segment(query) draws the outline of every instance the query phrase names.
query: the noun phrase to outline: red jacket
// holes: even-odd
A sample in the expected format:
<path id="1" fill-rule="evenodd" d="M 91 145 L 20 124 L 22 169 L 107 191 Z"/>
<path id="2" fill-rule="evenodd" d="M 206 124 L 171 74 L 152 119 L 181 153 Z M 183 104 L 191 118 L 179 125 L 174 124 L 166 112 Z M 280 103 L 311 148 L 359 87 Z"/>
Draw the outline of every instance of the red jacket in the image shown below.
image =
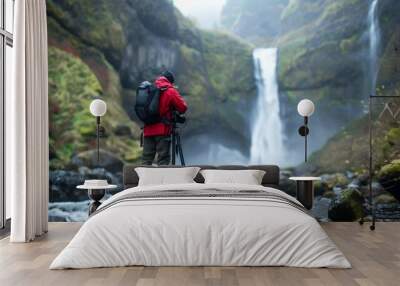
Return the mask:
<path id="1" fill-rule="evenodd" d="M 160 97 L 159 108 L 160 116 L 168 120 L 172 120 L 172 110 L 175 110 L 181 113 L 185 113 L 187 109 L 187 105 L 186 103 L 179 93 L 173 86 L 165 77 L 161 76 L 155 81 L 155 85 L 159 88 L 163 90 Z M 161 122 L 150 125 L 144 125 L 144 137 L 157 136 L 166 136 L 171 134 L 171 126 L 167 124 Z"/>

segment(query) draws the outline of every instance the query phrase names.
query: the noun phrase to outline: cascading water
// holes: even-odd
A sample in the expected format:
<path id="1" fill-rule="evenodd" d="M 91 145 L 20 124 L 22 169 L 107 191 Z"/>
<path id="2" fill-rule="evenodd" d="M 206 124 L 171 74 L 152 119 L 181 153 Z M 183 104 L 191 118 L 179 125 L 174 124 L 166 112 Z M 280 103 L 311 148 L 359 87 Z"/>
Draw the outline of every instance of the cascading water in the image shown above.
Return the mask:
<path id="1" fill-rule="evenodd" d="M 277 66 L 278 52 L 276 48 L 260 48 L 254 50 L 253 55 L 255 70 L 255 78 L 257 86 L 258 96 L 255 117 L 253 121 L 252 135 L 250 157 L 250 163 L 255 164 L 261 164 L 272 163 L 281 165 L 285 164 L 284 160 L 285 152 L 283 144 L 284 139 L 282 122 L 280 116 L 280 107 L 277 77 Z"/>
<path id="2" fill-rule="evenodd" d="M 371 94 L 375 94 L 375 91 L 378 73 L 379 67 L 378 60 L 379 54 L 380 34 L 380 30 L 378 16 L 378 0 L 373 0 L 370 6 L 368 15 L 369 29 L 369 50 L 370 74 Z"/>

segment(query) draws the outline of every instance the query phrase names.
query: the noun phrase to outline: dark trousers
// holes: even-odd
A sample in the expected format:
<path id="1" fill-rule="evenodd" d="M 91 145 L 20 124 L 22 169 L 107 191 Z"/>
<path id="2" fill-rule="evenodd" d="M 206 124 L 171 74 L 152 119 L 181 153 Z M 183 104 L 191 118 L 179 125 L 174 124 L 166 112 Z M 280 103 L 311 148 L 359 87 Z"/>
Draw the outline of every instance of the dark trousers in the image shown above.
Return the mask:
<path id="1" fill-rule="evenodd" d="M 157 153 L 157 165 L 169 165 L 171 160 L 170 148 L 171 144 L 171 136 L 152 136 L 148 137 L 143 137 L 143 150 L 142 165 L 152 165 Z"/>

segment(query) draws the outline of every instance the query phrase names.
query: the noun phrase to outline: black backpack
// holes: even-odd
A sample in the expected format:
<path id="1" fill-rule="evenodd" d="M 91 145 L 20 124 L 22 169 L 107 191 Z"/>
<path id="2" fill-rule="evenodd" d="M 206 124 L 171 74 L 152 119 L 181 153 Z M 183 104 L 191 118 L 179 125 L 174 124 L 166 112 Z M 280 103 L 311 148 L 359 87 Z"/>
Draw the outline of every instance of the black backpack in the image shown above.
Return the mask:
<path id="1" fill-rule="evenodd" d="M 137 90 L 135 107 L 135 111 L 138 118 L 145 124 L 152 124 L 162 122 L 162 119 L 159 113 L 159 103 L 162 90 L 158 88 L 153 84 L 147 81 L 141 83 Z"/>

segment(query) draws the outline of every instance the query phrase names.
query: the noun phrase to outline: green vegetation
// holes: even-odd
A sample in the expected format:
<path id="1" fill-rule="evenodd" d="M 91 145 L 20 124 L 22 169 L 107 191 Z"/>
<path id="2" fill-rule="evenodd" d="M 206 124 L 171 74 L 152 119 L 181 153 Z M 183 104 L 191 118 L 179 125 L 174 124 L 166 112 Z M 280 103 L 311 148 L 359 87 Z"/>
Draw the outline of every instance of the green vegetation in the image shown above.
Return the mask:
<path id="1" fill-rule="evenodd" d="M 375 205 L 376 204 L 388 204 L 397 203 L 397 200 L 390 194 L 388 193 L 384 193 L 374 198 Z"/>
<path id="2" fill-rule="evenodd" d="M 321 150 L 312 155 L 309 170 L 321 173 L 351 170 L 364 173 L 368 166 L 368 119 L 364 113 L 369 91 L 368 74 L 369 64 L 368 14 L 371 2 L 363 0 L 291 0 L 287 1 L 271 0 L 228 0 L 223 13 L 224 24 L 230 31 L 260 46 L 265 42 L 269 46 L 279 46 L 278 78 L 281 97 L 287 111 L 285 124 L 291 128 L 297 123 L 298 118 L 291 117 L 290 111 L 295 109 L 300 99 L 307 98 L 313 100 L 317 107 L 316 114 L 311 118 L 312 133 L 333 136 Z M 399 14 L 400 0 L 379 1 L 378 12 L 381 36 L 380 68 L 376 93 L 380 95 L 400 95 L 399 67 L 400 63 L 399 51 L 400 43 L 400 19 Z M 399 131 L 386 120 L 374 136 L 377 157 L 376 164 L 377 169 L 399 156 Z M 272 33 L 276 28 L 280 33 Z M 253 29 L 253 27 L 262 27 L 262 29 Z M 295 139 L 289 136 L 289 141 Z"/>
<path id="3" fill-rule="evenodd" d="M 53 47 L 49 47 L 49 86 L 50 126 L 50 145 L 51 169 L 61 169 L 68 166 L 72 157 L 77 154 L 95 146 L 95 119 L 90 113 L 88 108 L 91 102 L 96 96 L 105 99 L 108 104 L 108 115 L 102 119 L 106 130 L 106 138 L 102 139 L 103 147 L 119 154 L 121 158 L 127 161 L 136 161 L 139 156 L 139 147 L 136 138 L 125 138 L 119 141 L 113 131 L 116 125 L 120 122 L 128 122 L 129 119 L 120 106 L 110 94 L 105 94 L 97 78 L 89 67 L 79 59 L 63 51 Z"/>
<path id="4" fill-rule="evenodd" d="M 314 153 L 310 158 L 310 164 L 317 168 L 319 173 L 334 172 L 339 172 L 345 170 L 351 170 L 360 173 L 368 171 L 369 145 L 369 129 L 368 118 L 365 117 L 353 122 L 340 132 L 329 140 L 321 150 Z M 399 128 L 395 127 L 397 123 L 383 123 L 378 126 L 374 125 L 374 139 L 373 143 L 374 161 L 373 161 L 375 169 L 377 169 L 400 156 L 400 133 Z"/>
<path id="5" fill-rule="evenodd" d="M 244 39 L 254 44 L 259 47 L 270 46 L 279 34 L 281 26 L 280 23 L 281 14 L 282 12 L 288 4 L 289 0 L 228 0 L 223 10 L 221 23 L 225 29 L 232 31 L 243 39 Z"/>
<path id="6" fill-rule="evenodd" d="M 117 155 L 124 161 L 135 162 L 139 159 L 141 151 L 138 140 L 140 131 L 139 124 L 134 121 L 133 109 L 135 89 L 140 81 L 154 79 L 164 65 L 175 70 L 181 93 L 186 94 L 190 110 L 188 127 L 184 129 L 187 134 L 201 132 L 215 122 L 226 129 L 243 145 L 248 144 L 249 140 L 245 135 L 247 128 L 245 118 L 239 113 L 240 105 L 254 97 L 255 90 L 252 78 L 252 50 L 250 46 L 228 35 L 200 31 L 174 8 L 169 1 L 162 0 L 148 1 L 133 0 L 130 4 L 120 0 L 79 1 L 71 0 L 63 1 L 47 0 L 49 42 L 50 46 L 49 58 L 50 66 L 50 109 L 57 110 L 52 119 L 50 147 L 52 151 L 51 169 L 68 169 L 71 158 L 95 147 L 95 122 L 88 110 L 89 103 L 96 96 L 103 98 L 108 104 L 107 114 L 102 120 L 106 133 L 101 143 L 103 148 Z"/>
<path id="7" fill-rule="evenodd" d="M 203 41 L 205 62 L 211 83 L 216 94 L 218 100 L 223 101 L 230 100 L 237 103 L 240 99 L 249 98 L 249 94 L 251 95 L 254 88 L 253 79 L 252 50 L 251 46 L 231 37 L 226 34 L 214 32 L 203 32 L 202 37 Z"/>
<path id="8" fill-rule="evenodd" d="M 89 137 L 95 133 L 95 124 L 93 124 L 93 119 L 88 111 L 88 107 L 92 99 L 102 93 L 102 89 L 97 79 L 88 67 L 80 60 L 62 51 L 55 48 L 49 48 L 49 94 L 50 116 L 49 120 L 50 124 L 50 151 L 52 155 L 51 166 L 53 168 L 61 167 L 67 164 L 72 156 L 76 151 L 84 148 L 87 143 Z"/>
<path id="9" fill-rule="evenodd" d="M 216 122 L 235 137 L 235 141 L 242 145 L 249 144 L 249 140 L 246 136 L 247 124 L 241 112 L 242 105 L 250 103 L 256 92 L 253 79 L 252 47 L 224 33 L 204 31 L 200 31 L 198 35 L 199 46 L 194 49 L 186 45 L 180 45 L 180 54 L 179 77 L 180 89 L 184 95 L 188 95 L 187 99 L 190 111 L 188 115 L 190 122 L 185 131 L 189 133 L 202 132 Z"/>
<path id="10" fill-rule="evenodd" d="M 378 173 L 378 175 L 379 181 L 385 189 L 389 192 L 398 200 L 400 200 L 400 159 L 395 159 L 397 160 L 394 160 L 388 164 L 383 166 Z"/>
<path id="11" fill-rule="evenodd" d="M 344 38 L 340 43 L 340 48 L 343 55 L 344 55 L 352 51 L 355 51 L 358 47 L 359 49 L 360 41 L 361 41 L 360 39 L 361 35 L 359 34 L 354 34 L 347 38 Z"/>
<path id="12" fill-rule="evenodd" d="M 290 3 L 282 14 L 282 20 L 284 24 L 286 33 L 280 36 L 279 41 L 280 50 L 279 77 L 282 90 L 292 90 L 291 95 L 301 99 L 301 93 L 297 95 L 297 91 L 306 90 L 314 90 L 329 87 L 329 92 L 324 92 L 323 100 L 327 101 L 337 98 L 337 88 L 354 84 L 358 80 L 362 79 L 361 65 L 355 59 L 363 43 L 361 39 L 365 30 L 364 21 L 368 6 L 361 0 L 347 1 L 329 1 L 323 0 L 311 1 L 297 0 Z M 311 97 L 317 96 L 321 99 L 316 91 Z M 341 101 L 349 100 L 345 97 Z"/>
<path id="13" fill-rule="evenodd" d="M 199 30 L 176 10 L 169 1 L 162 0 L 146 1 L 132 0 L 129 5 L 123 0 L 109 1 L 47 0 L 48 15 L 50 80 L 50 107 L 54 121 L 51 131 L 52 168 L 66 168 L 71 157 L 94 146 L 94 120 L 87 111 L 87 107 L 93 97 L 100 96 L 107 101 L 109 109 L 104 121 L 107 137 L 102 142 L 104 147 L 127 161 L 137 161 L 141 150 L 138 146 L 139 124 L 135 122 L 132 110 L 135 88 L 140 81 L 153 78 L 163 66 L 173 67 L 177 73 L 179 87 L 189 104 L 190 112 L 189 117 L 190 123 L 185 129 L 186 135 L 203 132 L 213 123 L 229 132 L 235 142 L 248 147 L 249 142 L 247 121 L 241 110 L 249 110 L 256 91 L 253 76 L 252 46 L 226 33 Z M 353 119 L 361 116 L 364 81 L 363 60 L 359 52 L 367 45 L 364 33 L 366 29 L 365 17 L 368 7 L 364 0 L 339 1 L 317 0 L 267 0 L 271 5 L 264 9 L 253 9 L 265 2 L 258 0 L 245 1 L 231 0 L 233 9 L 231 15 L 226 14 L 227 26 L 231 25 L 237 17 L 238 7 L 250 13 L 242 16 L 257 20 L 258 13 L 279 15 L 282 26 L 272 26 L 270 21 L 263 22 L 268 28 L 248 30 L 256 36 L 255 43 L 268 43 L 273 37 L 280 49 L 278 68 L 281 94 L 287 99 L 288 108 L 294 108 L 300 98 L 308 97 L 317 104 L 317 111 L 324 115 L 320 122 L 321 126 L 334 120 L 338 126 L 347 126 L 327 142 L 323 150 L 311 156 L 311 163 L 322 172 L 338 172 L 348 169 L 363 173 L 367 167 L 365 158 L 368 153 L 367 118 Z M 397 68 L 399 62 L 395 56 L 395 47 L 399 47 L 398 16 L 382 5 L 383 42 L 378 94 L 400 94 Z M 378 147 L 378 167 L 383 166 L 398 157 L 400 132 L 398 127 L 385 124 L 375 143 Z M 261 31 L 279 29 L 281 34 L 274 33 L 266 35 Z M 119 133 L 121 123 L 131 131 Z M 386 32 L 388 26 L 396 32 L 391 34 Z M 354 111 L 349 112 L 349 106 L 354 107 Z M 154 18 L 154 11 L 160 12 Z"/>
<path id="14" fill-rule="evenodd" d="M 106 53 L 106 55 L 110 62 L 117 63 L 121 58 L 123 50 L 126 45 L 126 39 L 117 11 L 120 3 L 114 3 L 114 1 L 103 0 L 89 1 L 70 0 L 64 1 L 47 0 L 47 12 L 50 17 L 60 23 L 77 37 L 84 43 L 95 46 Z"/>
<path id="15" fill-rule="evenodd" d="M 306 19 L 311 17 L 310 16 L 315 14 L 319 14 L 321 10 L 321 5 L 325 4 L 325 0 L 306 1 L 298 0 L 290 0 L 288 4 L 283 11 L 281 15 L 281 19 L 283 22 L 295 19 L 295 21 L 299 21 L 304 22 L 308 20 Z"/>
<path id="16" fill-rule="evenodd" d="M 365 108 L 367 76 L 368 49 L 369 45 L 365 32 L 368 28 L 365 17 L 368 13 L 369 3 L 362 0 L 341 0 L 337 1 L 321 0 L 310 1 L 304 0 L 291 0 L 282 13 L 283 31 L 278 43 L 280 48 L 279 79 L 282 93 L 288 97 L 289 103 L 295 105 L 302 98 L 310 98 L 315 102 L 322 117 L 318 118 L 323 125 L 335 122 L 342 129 L 328 141 L 322 149 L 311 156 L 309 167 L 319 173 L 351 171 L 362 173 L 367 170 L 369 146 L 368 119 L 361 111 Z M 376 93 L 380 95 L 400 95 L 400 83 L 398 75 L 400 60 L 398 53 L 400 26 L 400 18 L 397 12 L 400 7 L 400 1 L 380 1 L 379 16 L 382 36 L 380 66 Z M 374 141 L 374 166 L 376 170 L 394 159 L 399 158 L 400 143 L 400 132 L 392 120 L 387 119 L 375 126 Z M 348 112 L 350 106 L 353 112 Z"/>
<path id="17" fill-rule="evenodd" d="M 389 175 L 394 174 L 400 174 L 400 159 L 396 159 L 398 160 L 393 160 L 391 163 L 386 165 L 382 167 L 378 174 L 380 177 Z"/>

